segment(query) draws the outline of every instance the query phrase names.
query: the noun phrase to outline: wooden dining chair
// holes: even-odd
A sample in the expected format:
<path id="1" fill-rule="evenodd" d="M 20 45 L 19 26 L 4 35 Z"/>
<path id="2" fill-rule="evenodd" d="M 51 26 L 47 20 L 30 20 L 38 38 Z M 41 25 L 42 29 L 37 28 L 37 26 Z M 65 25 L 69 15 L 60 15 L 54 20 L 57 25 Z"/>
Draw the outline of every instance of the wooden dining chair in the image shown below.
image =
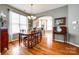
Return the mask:
<path id="1" fill-rule="evenodd" d="M 40 43 L 42 39 L 42 31 L 40 30 L 39 34 L 40 32 Z"/>
<path id="2" fill-rule="evenodd" d="M 37 34 L 37 43 L 40 43 L 42 38 L 42 34 L 41 31 L 38 31 Z"/>
<path id="3" fill-rule="evenodd" d="M 30 45 L 28 44 L 29 42 L 28 43 L 29 35 L 25 35 L 27 36 L 23 38 L 23 44 L 27 47 Z"/>
<path id="4" fill-rule="evenodd" d="M 34 34 L 27 34 L 25 38 L 24 36 L 23 42 L 26 47 L 31 48 L 35 46 L 36 45 L 35 40 Z"/>
<path id="5" fill-rule="evenodd" d="M 42 36 L 42 32 L 40 31 L 32 31 L 31 34 L 26 34 L 26 35 L 23 39 L 23 43 L 26 47 L 31 48 L 32 48 L 37 45 L 37 44 L 41 42 Z"/>

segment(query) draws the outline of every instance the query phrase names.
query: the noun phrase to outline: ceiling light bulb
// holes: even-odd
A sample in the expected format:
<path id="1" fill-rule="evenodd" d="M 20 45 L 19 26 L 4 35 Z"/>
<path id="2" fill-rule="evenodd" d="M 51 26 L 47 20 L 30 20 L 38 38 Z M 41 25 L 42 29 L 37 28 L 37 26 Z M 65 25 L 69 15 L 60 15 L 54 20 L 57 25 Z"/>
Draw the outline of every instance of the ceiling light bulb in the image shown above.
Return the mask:
<path id="1" fill-rule="evenodd" d="M 31 19 L 31 17 L 29 16 L 26 17 L 29 19 Z"/>
<path id="2" fill-rule="evenodd" d="M 32 20 L 36 19 L 36 16 L 27 16 L 28 19 L 32 19 Z"/>
<path id="3" fill-rule="evenodd" d="M 31 16 L 32 19 L 34 16 Z"/>
<path id="4" fill-rule="evenodd" d="M 34 16 L 33 19 L 36 19 L 36 16 Z"/>

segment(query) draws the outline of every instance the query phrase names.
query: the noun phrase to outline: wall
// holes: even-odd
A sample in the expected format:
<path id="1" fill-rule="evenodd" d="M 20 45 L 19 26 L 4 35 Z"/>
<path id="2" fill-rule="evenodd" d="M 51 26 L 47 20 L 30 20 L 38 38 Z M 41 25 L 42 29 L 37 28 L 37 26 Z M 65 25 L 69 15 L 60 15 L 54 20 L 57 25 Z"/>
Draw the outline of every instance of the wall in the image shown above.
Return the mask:
<path id="1" fill-rule="evenodd" d="M 59 8 L 58 8 L 44 12 L 42 13 L 37 14 L 35 15 L 39 17 L 44 16 L 52 16 L 53 18 L 64 17 L 66 16 L 67 18 L 68 13 L 67 15 L 68 9 L 67 10 L 68 6 L 64 6 Z"/>
<path id="2" fill-rule="evenodd" d="M 79 5 L 79 4 L 75 5 L 69 5 L 68 8 L 68 23 L 69 33 L 70 37 L 69 42 L 79 45 L 79 7 L 78 9 Z M 78 21 L 78 24 L 77 25 L 73 25 L 72 23 L 74 20 Z M 72 28 L 75 26 L 76 26 L 76 29 Z"/>
<path id="3" fill-rule="evenodd" d="M 66 21 L 67 21 L 68 17 L 68 6 L 67 5 L 65 6 L 51 10 L 41 13 L 35 15 L 38 17 L 39 17 L 43 16 L 41 17 L 46 16 L 52 16 L 53 17 L 52 20 L 53 26 L 54 24 L 54 18 L 65 17 L 66 17 Z M 61 40 L 65 40 L 62 38 L 65 38 L 61 35 L 56 35 L 56 39 Z M 66 24 L 68 27 L 67 23 L 69 22 L 66 22 Z"/>

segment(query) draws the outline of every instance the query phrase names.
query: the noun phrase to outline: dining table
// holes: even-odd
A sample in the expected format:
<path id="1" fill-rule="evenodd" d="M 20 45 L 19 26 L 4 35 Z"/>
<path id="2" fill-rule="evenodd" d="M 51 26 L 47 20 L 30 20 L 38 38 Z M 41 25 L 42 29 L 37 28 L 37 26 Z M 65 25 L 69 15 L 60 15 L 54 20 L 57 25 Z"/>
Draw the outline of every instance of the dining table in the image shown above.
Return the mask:
<path id="1" fill-rule="evenodd" d="M 19 33 L 19 47 L 22 41 L 22 36 L 26 37 L 27 36 L 30 34 L 33 34 L 30 32 L 28 32 L 24 33 Z"/>
<path id="2" fill-rule="evenodd" d="M 32 47 L 37 46 L 35 45 L 40 43 L 42 38 L 42 34 L 41 31 L 29 31 L 31 32 L 23 33 L 19 33 L 19 47 L 23 41 L 23 44 L 28 47 Z M 30 44 L 31 44 L 31 45 L 30 46 Z"/>

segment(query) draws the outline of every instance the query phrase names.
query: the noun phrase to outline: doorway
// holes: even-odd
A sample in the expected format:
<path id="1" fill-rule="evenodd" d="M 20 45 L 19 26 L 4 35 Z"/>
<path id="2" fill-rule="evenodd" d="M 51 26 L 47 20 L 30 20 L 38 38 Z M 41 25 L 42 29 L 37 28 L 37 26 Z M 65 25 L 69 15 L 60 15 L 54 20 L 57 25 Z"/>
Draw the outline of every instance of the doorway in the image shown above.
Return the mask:
<path id="1" fill-rule="evenodd" d="M 33 25 L 35 26 L 33 27 L 42 28 L 42 26 L 44 30 L 43 33 L 43 38 L 46 38 L 43 40 L 47 42 L 46 43 L 48 46 L 48 48 L 51 48 L 52 44 L 53 37 L 52 39 L 53 34 L 52 36 L 53 32 L 52 34 L 53 28 L 53 20 L 52 22 L 53 18 L 50 16 L 43 16 L 45 17 L 41 17 L 34 21 Z M 44 33 L 44 31 L 45 31 L 45 32 Z"/>
<path id="2" fill-rule="evenodd" d="M 44 29 L 46 31 L 52 31 L 52 25 L 53 27 L 52 22 L 52 17 L 50 16 L 43 16 L 45 17 L 41 17 L 37 20 L 39 20 L 39 26 L 37 27 L 42 27 L 42 24 Z"/>

